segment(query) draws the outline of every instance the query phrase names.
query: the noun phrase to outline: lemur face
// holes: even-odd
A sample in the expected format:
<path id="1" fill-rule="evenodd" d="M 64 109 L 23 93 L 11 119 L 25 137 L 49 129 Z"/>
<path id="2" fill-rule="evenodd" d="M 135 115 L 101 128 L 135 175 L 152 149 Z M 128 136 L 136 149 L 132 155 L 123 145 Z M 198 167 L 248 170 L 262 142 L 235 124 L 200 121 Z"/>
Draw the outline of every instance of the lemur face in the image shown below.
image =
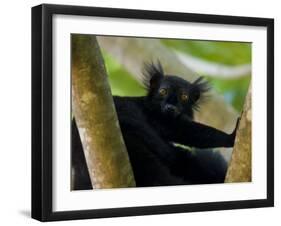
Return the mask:
<path id="1" fill-rule="evenodd" d="M 153 98 L 158 100 L 161 111 L 164 114 L 172 117 L 176 117 L 180 115 L 180 114 L 184 114 L 191 106 L 192 98 L 192 88 L 190 83 L 178 77 L 174 76 L 164 76 L 159 82 L 158 88 L 156 89 L 154 93 Z"/>
<path id="2" fill-rule="evenodd" d="M 201 77 L 192 83 L 189 82 L 180 77 L 173 75 L 165 75 L 161 66 L 159 62 L 157 66 L 153 64 L 146 65 L 145 72 L 146 86 L 148 90 L 148 97 L 150 101 L 153 105 L 153 109 L 167 116 L 172 117 L 177 117 L 182 114 L 184 114 L 193 110 L 197 110 L 199 106 L 199 99 L 202 99 L 203 94 L 209 90 L 207 82 L 203 81 L 203 78 Z"/>

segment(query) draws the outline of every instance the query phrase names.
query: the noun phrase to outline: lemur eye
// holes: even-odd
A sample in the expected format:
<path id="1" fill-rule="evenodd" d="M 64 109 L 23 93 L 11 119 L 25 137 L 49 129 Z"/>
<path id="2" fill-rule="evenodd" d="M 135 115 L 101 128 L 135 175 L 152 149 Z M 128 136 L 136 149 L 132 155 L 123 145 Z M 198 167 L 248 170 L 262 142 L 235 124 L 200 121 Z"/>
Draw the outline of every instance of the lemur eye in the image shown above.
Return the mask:
<path id="1" fill-rule="evenodd" d="M 159 91 L 160 95 L 162 96 L 166 96 L 168 92 L 167 89 L 163 88 L 162 87 Z"/>
<path id="2" fill-rule="evenodd" d="M 188 95 L 186 94 L 182 94 L 181 97 L 182 102 L 183 101 L 187 101 L 188 99 Z"/>

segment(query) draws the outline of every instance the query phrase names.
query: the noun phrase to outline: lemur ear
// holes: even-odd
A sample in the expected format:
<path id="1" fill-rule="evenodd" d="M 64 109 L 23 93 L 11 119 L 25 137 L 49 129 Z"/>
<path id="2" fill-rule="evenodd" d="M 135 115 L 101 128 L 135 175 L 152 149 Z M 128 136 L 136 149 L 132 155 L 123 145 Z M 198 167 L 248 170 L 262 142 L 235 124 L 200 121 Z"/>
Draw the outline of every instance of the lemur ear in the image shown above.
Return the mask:
<path id="1" fill-rule="evenodd" d="M 206 98 L 207 96 L 206 94 L 210 89 L 211 88 L 209 84 L 203 77 L 200 77 L 194 81 L 191 85 L 190 96 L 191 100 L 191 104 L 192 104 L 194 109 L 197 110 L 199 109 L 199 102 L 200 102 Z"/>
<path id="2" fill-rule="evenodd" d="M 160 83 L 161 80 L 164 76 L 164 74 L 162 66 L 158 60 L 156 65 L 153 62 L 149 63 L 144 63 L 143 72 L 143 82 L 144 86 L 148 89 L 153 89 L 157 88 Z"/>

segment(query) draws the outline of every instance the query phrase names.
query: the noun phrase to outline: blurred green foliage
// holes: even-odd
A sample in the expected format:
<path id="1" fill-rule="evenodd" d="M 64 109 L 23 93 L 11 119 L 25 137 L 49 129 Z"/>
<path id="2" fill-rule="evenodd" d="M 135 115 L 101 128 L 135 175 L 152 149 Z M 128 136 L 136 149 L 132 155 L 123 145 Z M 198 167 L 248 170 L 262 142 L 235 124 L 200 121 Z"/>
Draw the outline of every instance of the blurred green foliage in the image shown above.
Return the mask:
<path id="1" fill-rule="evenodd" d="M 225 100 L 233 106 L 237 111 L 241 112 L 243 108 L 244 102 L 248 89 L 251 77 L 249 76 L 245 77 L 241 77 L 237 79 L 232 79 L 226 80 L 217 78 L 213 78 L 207 77 L 208 81 L 210 81 L 211 84 L 213 88 L 223 95 Z"/>
<path id="2" fill-rule="evenodd" d="M 228 65 L 232 65 L 251 64 L 251 43 L 233 42 L 209 41 L 161 39 L 161 42 L 166 46 L 172 50 L 176 50 L 193 56 L 203 60 Z M 115 59 L 105 52 L 103 52 L 105 62 L 113 95 L 128 96 L 140 96 L 145 95 L 146 92 L 142 85 L 132 76 L 127 72 L 123 66 L 118 63 Z M 245 99 L 250 81 L 250 75 L 234 79 L 224 79 L 213 76 L 204 75 L 211 84 L 212 87 L 218 92 L 222 94 L 227 102 L 233 105 L 233 107 L 239 111 L 243 110 L 244 99 Z"/>
<path id="3" fill-rule="evenodd" d="M 130 75 L 130 73 L 125 70 L 123 66 L 116 62 L 116 60 L 109 55 L 103 51 L 103 55 L 107 72 L 108 75 L 112 94 L 114 95 L 123 96 L 142 96 L 146 94 L 146 90 L 144 88 L 134 77 Z"/>
<path id="4" fill-rule="evenodd" d="M 214 41 L 210 41 L 180 40 L 166 39 L 162 39 L 161 42 L 167 46 L 182 52 L 185 52 L 196 57 L 204 59 L 210 61 L 223 64 L 230 65 L 236 65 L 250 63 L 251 61 L 251 43 L 236 42 Z"/>

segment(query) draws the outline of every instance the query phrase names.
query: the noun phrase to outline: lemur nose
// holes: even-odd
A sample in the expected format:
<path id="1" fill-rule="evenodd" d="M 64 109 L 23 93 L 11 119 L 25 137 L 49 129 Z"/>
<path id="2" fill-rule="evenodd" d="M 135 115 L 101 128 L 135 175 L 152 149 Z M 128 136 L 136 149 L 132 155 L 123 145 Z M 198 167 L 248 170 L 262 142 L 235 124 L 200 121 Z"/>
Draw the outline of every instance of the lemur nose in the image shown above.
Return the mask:
<path id="1" fill-rule="evenodd" d="M 174 105 L 168 104 L 165 106 L 165 110 L 167 111 L 174 112 L 176 111 L 176 107 Z"/>

